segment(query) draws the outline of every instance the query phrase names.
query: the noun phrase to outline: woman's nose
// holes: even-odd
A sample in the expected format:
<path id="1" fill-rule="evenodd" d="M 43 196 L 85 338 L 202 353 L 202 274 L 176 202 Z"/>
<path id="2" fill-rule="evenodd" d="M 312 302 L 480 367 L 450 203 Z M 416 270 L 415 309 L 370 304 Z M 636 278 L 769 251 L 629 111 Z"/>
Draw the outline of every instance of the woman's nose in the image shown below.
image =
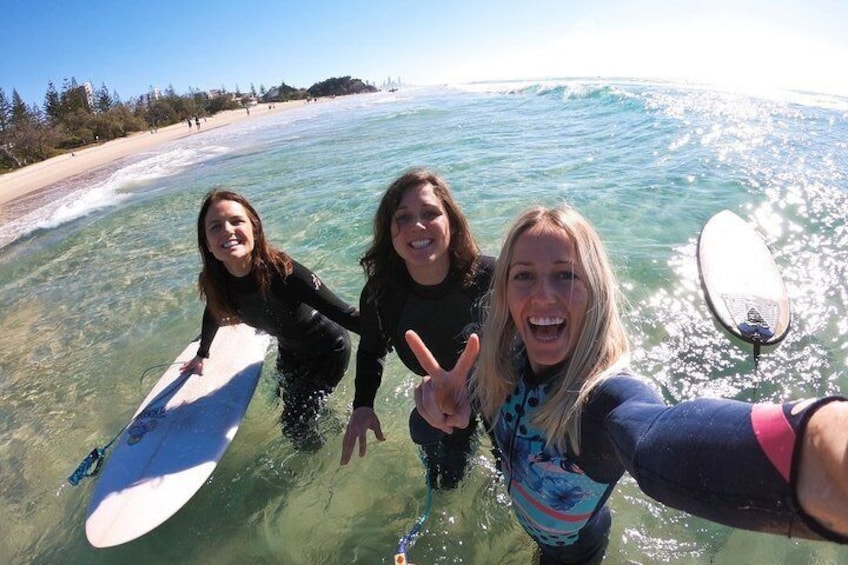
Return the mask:
<path id="1" fill-rule="evenodd" d="M 538 284 L 534 287 L 533 297 L 537 302 L 548 303 L 555 301 L 555 293 L 549 280 L 543 277 L 539 279 Z"/>

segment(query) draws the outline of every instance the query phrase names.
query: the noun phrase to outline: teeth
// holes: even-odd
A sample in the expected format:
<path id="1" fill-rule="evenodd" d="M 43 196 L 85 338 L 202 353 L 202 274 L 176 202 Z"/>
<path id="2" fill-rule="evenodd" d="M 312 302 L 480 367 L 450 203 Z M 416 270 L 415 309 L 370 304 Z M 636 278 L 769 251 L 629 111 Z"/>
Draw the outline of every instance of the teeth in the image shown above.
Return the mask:
<path id="1" fill-rule="evenodd" d="M 231 240 L 227 242 L 222 246 L 226 249 L 228 249 L 239 244 L 240 243 L 236 240 Z"/>
<path id="2" fill-rule="evenodd" d="M 562 324 L 564 322 L 564 318 L 560 317 L 532 317 L 528 320 L 532 325 L 541 326 L 549 326 Z"/>
<path id="3" fill-rule="evenodd" d="M 414 248 L 417 249 L 423 248 L 429 245 L 432 241 L 431 239 L 423 239 L 419 240 L 412 241 L 410 245 Z"/>

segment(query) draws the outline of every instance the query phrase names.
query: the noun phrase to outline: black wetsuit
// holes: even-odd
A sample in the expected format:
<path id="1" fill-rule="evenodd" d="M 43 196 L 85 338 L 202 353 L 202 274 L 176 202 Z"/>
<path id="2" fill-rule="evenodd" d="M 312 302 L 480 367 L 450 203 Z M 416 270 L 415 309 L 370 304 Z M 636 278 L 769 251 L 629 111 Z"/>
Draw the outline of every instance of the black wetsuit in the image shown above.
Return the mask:
<path id="1" fill-rule="evenodd" d="M 227 275 L 227 289 L 235 304 L 240 321 L 276 337 L 278 344 L 277 367 L 281 374 L 280 391 L 284 404 L 282 419 L 284 433 L 297 442 L 307 433 L 324 397 L 334 389 L 346 371 L 350 356 L 350 339 L 345 329 L 358 333 L 360 329 L 359 312 L 333 294 L 314 273 L 296 261 L 292 261 L 293 272 L 285 278 L 276 275 L 272 278 L 268 295 L 263 297 L 252 276 L 241 278 Z M 201 357 L 208 357 L 209 349 L 219 326 L 208 308 L 204 312 L 200 345 L 197 354 Z"/>
<path id="2" fill-rule="evenodd" d="M 404 334 L 409 328 L 416 331 L 442 367 L 452 368 L 460 356 L 471 333 L 479 332 L 482 318 L 480 308 L 482 298 L 488 290 L 495 263 L 493 257 L 483 256 L 474 282 L 466 289 L 453 271 L 440 285 L 423 286 L 416 283 L 405 273 L 402 281 L 391 287 L 376 306 L 371 299 L 371 289 L 367 284 L 361 293 L 362 333 L 357 353 L 354 408 L 373 406 L 377 391 L 381 383 L 386 353 L 394 349 L 406 367 L 422 377 L 426 374 L 405 341 Z M 476 423 L 474 416 L 469 426 L 450 435 L 439 432 L 420 420 L 421 424 L 433 432 L 431 441 L 417 441 L 424 444 L 431 485 L 449 488 L 455 486 L 464 474 L 469 458 L 473 454 Z"/>
<path id="3" fill-rule="evenodd" d="M 846 543 L 847 539 L 829 532 L 802 511 L 795 495 L 800 443 L 806 423 L 816 409 L 835 397 L 807 403 L 753 404 L 727 399 L 696 399 L 668 407 L 654 389 L 642 380 L 624 373 L 608 378 L 592 391 L 581 417 L 581 454 L 547 447 L 544 432 L 529 423 L 549 395 L 549 371 L 535 376 L 524 357 L 520 381 L 500 409 L 495 428 L 496 439 L 504 453 L 502 467 L 516 518 L 542 549 L 542 564 L 598 563 L 602 558 L 607 544 L 611 520 L 606 501 L 625 470 L 635 478 L 643 492 L 662 503 L 731 527 Z"/>

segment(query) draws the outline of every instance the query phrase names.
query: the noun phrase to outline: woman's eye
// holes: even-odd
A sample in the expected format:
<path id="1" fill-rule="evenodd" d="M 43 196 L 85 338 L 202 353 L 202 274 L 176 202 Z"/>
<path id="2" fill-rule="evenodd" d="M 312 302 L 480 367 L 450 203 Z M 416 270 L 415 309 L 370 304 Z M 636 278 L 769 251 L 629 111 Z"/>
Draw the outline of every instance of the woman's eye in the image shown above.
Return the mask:
<path id="1" fill-rule="evenodd" d="M 431 220 L 437 218 L 441 215 L 441 212 L 437 210 L 425 210 L 422 214 L 423 218 L 427 220 Z"/>
<path id="2" fill-rule="evenodd" d="M 512 276 L 513 281 L 527 281 L 532 280 L 532 273 L 525 271 L 517 271 Z"/>
<path id="3" fill-rule="evenodd" d="M 562 280 L 574 280 L 578 279 L 576 273 L 570 270 L 566 270 L 568 271 L 562 271 L 557 274 L 557 277 Z"/>
<path id="4" fill-rule="evenodd" d="M 395 216 L 394 220 L 396 224 L 403 225 L 409 223 L 411 216 L 408 214 L 400 214 Z"/>

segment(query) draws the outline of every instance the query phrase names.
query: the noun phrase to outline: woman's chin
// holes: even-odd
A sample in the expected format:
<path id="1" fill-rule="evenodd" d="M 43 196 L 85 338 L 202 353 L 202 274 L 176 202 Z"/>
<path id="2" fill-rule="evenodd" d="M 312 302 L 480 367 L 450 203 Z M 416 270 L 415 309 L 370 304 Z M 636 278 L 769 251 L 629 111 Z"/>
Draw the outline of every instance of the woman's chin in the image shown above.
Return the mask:
<path id="1" fill-rule="evenodd" d="M 566 358 L 565 351 L 565 347 L 561 344 L 544 344 L 544 346 L 527 347 L 527 354 L 532 368 L 536 372 L 560 363 Z"/>

